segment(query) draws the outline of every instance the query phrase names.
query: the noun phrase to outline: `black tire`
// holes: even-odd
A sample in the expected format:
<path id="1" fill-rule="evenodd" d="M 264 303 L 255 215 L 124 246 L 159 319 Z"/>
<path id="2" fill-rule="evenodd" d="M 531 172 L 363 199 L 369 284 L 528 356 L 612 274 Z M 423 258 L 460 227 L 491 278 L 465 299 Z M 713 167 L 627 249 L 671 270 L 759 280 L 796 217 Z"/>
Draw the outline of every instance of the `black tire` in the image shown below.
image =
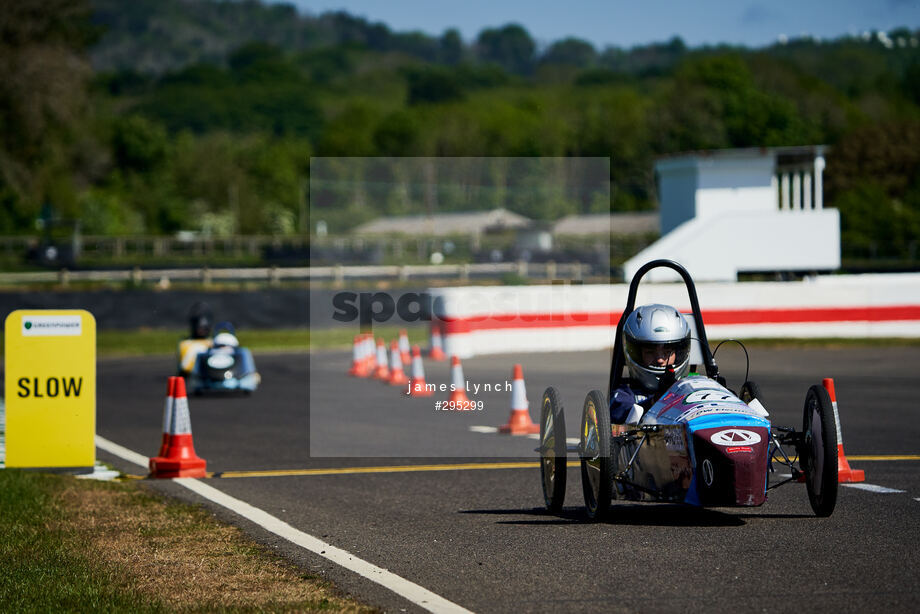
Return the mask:
<path id="1" fill-rule="evenodd" d="M 750 403 L 754 399 L 758 399 L 763 405 L 764 401 L 764 397 L 759 386 L 756 382 L 748 380 L 743 384 L 739 396 L 739 398 L 746 403 Z"/>
<path id="2" fill-rule="evenodd" d="M 567 464 L 566 451 L 566 433 L 564 409 L 556 389 L 550 386 L 544 393 L 541 406 L 540 435 L 540 457 L 541 479 L 545 504 L 549 511 L 558 512 L 562 509 L 565 497 Z"/>
<path id="3" fill-rule="evenodd" d="M 593 390 L 587 396 L 584 403 L 580 437 L 582 454 L 581 465 L 582 484 L 587 514 L 592 519 L 601 519 L 608 513 L 611 502 L 613 480 L 611 450 L 611 428 L 609 410 L 603 394 L 597 390 Z"/>
<path id="4" fill-rule="evenodd" d="M 803 441 L 800 451 L 800 463 L 805 476 L 805 481 L 810 503 L 815 514 L 820 517 L 827 517 L 831 515 L 835 507 L 838 489 L 837 452 L 837 435 L 832 403 L 827 392 L 822 386 L 814 385 L 808 390 L 803 411 Z"/>

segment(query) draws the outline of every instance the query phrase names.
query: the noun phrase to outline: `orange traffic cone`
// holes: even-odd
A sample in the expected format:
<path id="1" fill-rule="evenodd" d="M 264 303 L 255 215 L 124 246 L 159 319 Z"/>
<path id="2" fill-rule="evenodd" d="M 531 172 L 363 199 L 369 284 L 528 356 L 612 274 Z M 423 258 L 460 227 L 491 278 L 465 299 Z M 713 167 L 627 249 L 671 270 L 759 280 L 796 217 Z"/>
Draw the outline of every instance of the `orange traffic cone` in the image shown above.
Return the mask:
<path id="1" fill-rule="evenodd" d="M 433 395 L 433 390 L 428 389 L 425 381 L 425 377 L 423 363 L 419 346 L 415 345 L 412 349 L 412 359 L 411 382 L 409 396 L 420 397 L 426 397 Z"/>
<path id="2" fill-rule="evenodd" d="M 411 352 L 410 345 L 406 329 L 401 329 L 399 333 L 399 348 L 403 364 L 406 365 L 410 364 L 411 360 Z"/>
<path id="3" fill-rule="evenodd" d="M 409 380 L 405 374 L 400 350 L 398 341 L 394 340 L 391 344 L 391 361 L 390 376 L 388 382 L 390 386 L 406 386 Z"/>
<path id="4" fill-rule="evenodd" d="M 511 413 L 508 423 L 499 427 L 499 432 L 514 435 L 540 433 L 540 426 L 532 422 L 529 412 L 529 403 L 527 399 L 521 364 L 515 364 L 513 370 L 513 377 L 511 397 Z"/>
<path id="5" fill-rule="evenodd" d="M 165 454 L 149 459 L 149 467 L 153 478 L 167 478 L 188 477 L 197 478 L 206 476 L 206 461 L 195 454 L 191 429 L 189 409 L 184 379 L 177 376 L 174 380 L 174 401 L 168 441 Z"/>
<path id="6" fill-rule="evenodd" d="M 367 363 L 365 354 L 366 350 L 366 346 L 361 335 L 354 336 L 353 351 L 353 363 L 351 368 L 347 374 L 357 377 L 367 377 L 368 373 Z"/>
<path id="7" fill-rule="evenodd" d="M 387 354 L 384 339 L 380 338 L 377 340 L 376 351 L 376 367 L 374 371 L 373 376 L 375 379 L 388 380 L 390 371 L 389 373 Z"/>
<path id="8" fill-rule="evenodd" d="M 167 394 L 164 407 L 163 422 L 163 427 L 161 445 L 158 454 L 159 458 L 165 456 L 168 448 L 169 439 L 174 409 L 175 380 L 181 378 L 174 376 L 168 378 Z"/>
<path id="9" fill-rule="evenodd" d="M 460 359 L 455 355 L 451 357 L 451 387 L 452 391 L 447 402 L 449 410 L 465 410 L 472 409 L 473 404 L 466 394 L 466 381 L 464 376 Z"/>
<path id="10" fill-rule="evenodd" d="M 440 327 L 436 325 L 432 325 L 430 335 L 429 359 L 436 361 L 441 361 L 446 359 L 447 357 L 443 349 L 443 341 Z"/>
<path id="11" fill-rule="evenodd" d="M 859 470 L 851 469 L 844 453 L 842 434 L 835 392 L 834 382 L 832 378 L 826 378 L 821 381 L 831 400 L 834 413 L 834 417 L 836 425 L 837 437 L 838 482 L 845 483 L 863 482 L 865 479 L 864 470 Z"/>
<path id="12" fill-rule="evenodd" d="M 376 366 L 376 348 L 374 339 L 372 334 L 365 333 L 362 334 L 363 342 L 363 347 L 365 368 L 367 373 L 367 377 L 372 377 Z"/>

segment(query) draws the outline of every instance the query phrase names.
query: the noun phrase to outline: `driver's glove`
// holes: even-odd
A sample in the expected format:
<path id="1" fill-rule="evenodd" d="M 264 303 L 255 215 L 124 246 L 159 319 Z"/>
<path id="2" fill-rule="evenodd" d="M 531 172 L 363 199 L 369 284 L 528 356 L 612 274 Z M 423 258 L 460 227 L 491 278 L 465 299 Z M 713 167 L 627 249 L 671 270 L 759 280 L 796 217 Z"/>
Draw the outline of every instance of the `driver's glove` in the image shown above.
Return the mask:
<path id="1" fill-rule="evenodd" d="M 626 420 L 629 413 L 637 402 L 636 394 L 627 386 L 622 386 L 615 390 L 612 396 L 610 404 L 610 412 L 611 422 L 617 424 L 623 424 Z"/>

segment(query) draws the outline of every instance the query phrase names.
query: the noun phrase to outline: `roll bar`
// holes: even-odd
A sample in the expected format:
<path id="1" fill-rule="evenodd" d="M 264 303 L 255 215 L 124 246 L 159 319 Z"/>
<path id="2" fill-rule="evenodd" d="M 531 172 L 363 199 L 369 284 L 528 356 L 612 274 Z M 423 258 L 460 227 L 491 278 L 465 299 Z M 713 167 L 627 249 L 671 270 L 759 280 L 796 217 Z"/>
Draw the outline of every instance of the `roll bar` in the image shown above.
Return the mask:
<path id="1" fill-rule="evenodd" d="M 677 272 L 681 277 L 688 291 L 693 316 L 699 341 L 707 376 L 716 380 L 719 374 L 718 367 L 710 350 L 704 326 L 694 283 L 687 270 L 677 262 L 666 259 L 658 259 L 649 262 L 642 266 L 635 274 L 630 284 L 628 295 L 627 305 L 618 322 L 615 339 L 609 380 L 608 399 L 609 404 L 613 393 L 619 386 L 622 380 L 622 372 L 625 365 L 622 337 L 626 319 L 635 310 L 635 302 L 639 283 L 642 277 L 649 271 L 655 268 L 669 268 Z"/>

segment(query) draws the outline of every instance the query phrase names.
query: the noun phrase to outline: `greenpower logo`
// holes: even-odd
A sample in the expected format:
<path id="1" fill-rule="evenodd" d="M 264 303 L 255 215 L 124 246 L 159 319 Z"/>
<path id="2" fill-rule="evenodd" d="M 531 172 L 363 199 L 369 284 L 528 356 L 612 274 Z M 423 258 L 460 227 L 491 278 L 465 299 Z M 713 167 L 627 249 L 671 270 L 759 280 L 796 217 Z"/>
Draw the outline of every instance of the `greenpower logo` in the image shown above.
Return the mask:
<path id="1" fill-rule="evenodd" d="M 78 315 L 31 315 L 23 317 L 22 324 L 22 334 L 26 336 L 80 336 L 82 333 L 82 318 Z"/>

